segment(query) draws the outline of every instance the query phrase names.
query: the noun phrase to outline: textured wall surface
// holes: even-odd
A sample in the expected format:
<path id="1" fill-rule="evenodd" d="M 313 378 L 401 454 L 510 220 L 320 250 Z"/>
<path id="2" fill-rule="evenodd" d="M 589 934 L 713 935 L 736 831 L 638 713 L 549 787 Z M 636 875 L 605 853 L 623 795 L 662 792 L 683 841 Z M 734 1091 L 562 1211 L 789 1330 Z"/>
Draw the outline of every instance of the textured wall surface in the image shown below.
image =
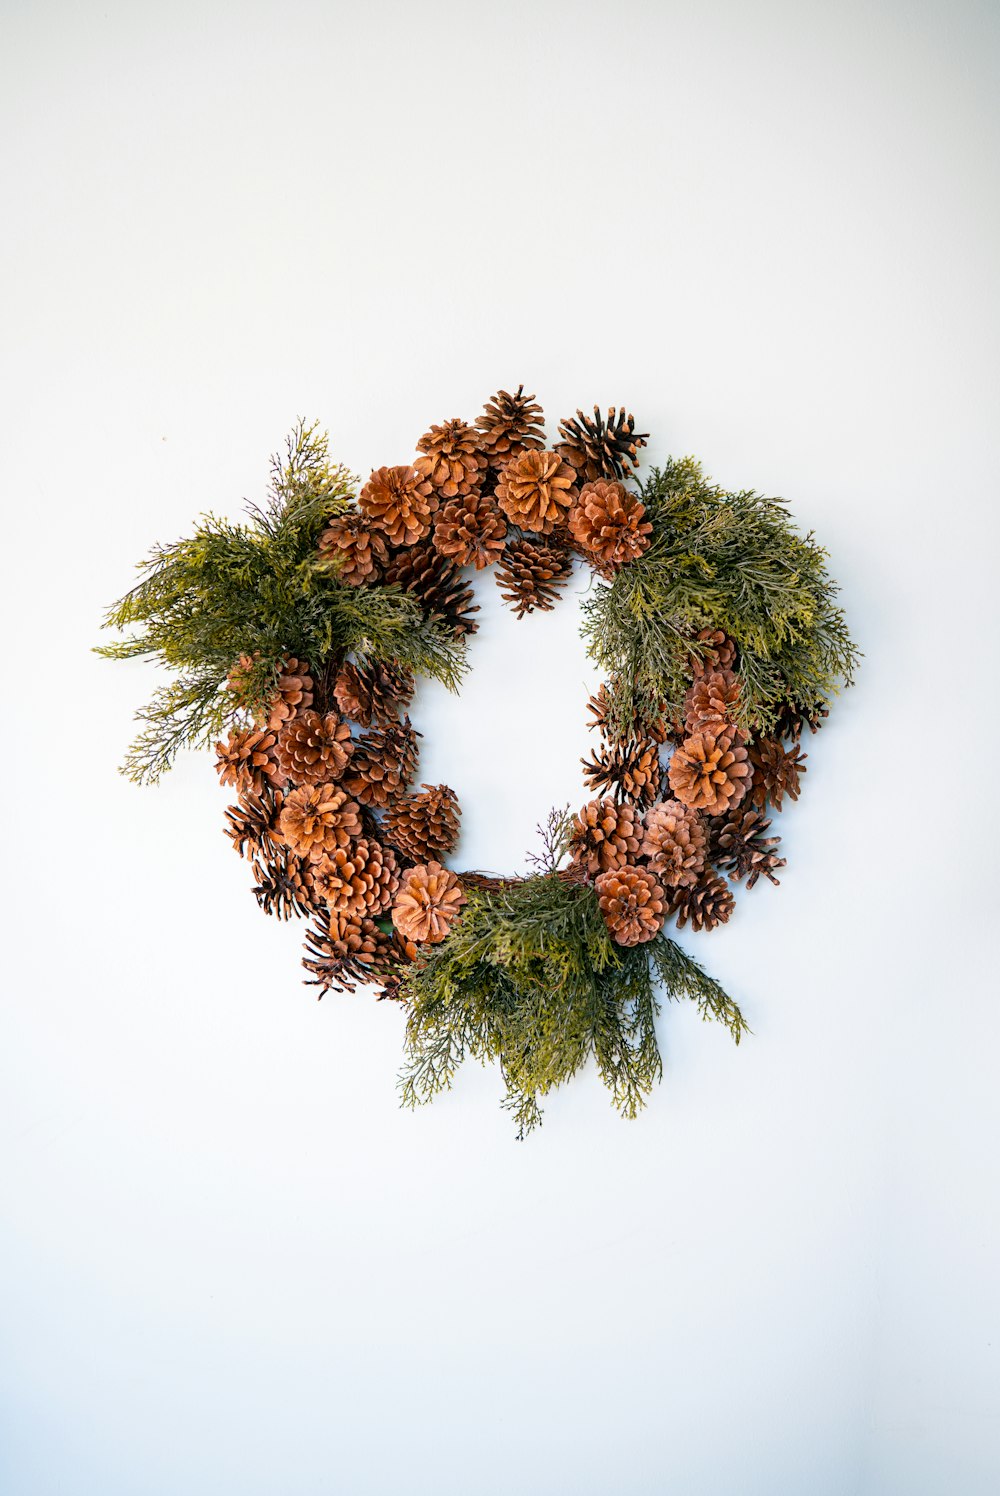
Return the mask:
<path id="1" fill-rule="evenodd" d="M 986 1496 L 1000 1487 L 995 1070 L 1000 1026 L 985 927 L 995 911 L 995 561 L 997 481 L 997 7 L 987 3 L 440 4 L 13 4 L 1 19 L 4 582 L 7 788 L 0 1068 L 0 1485 L 6 1496 L 315 1493 L 572 1496 Z M 263 919 L 219 827 L 224 802 L 208 759 L 187 758 L 156 791 L 139 791 L 114 773 L 154 672 L 93 657 L 99 616 L 151 544 L 262 493 L 267 459 L 297 415 L 319 416 L 352 469 L 406 459 L 419 432 L 523 378 L 554 419 L 579 404 L 624 400 L 653 434 L 650 458 L 693 451 L 720 482 L 782 494 L 826 545 L 866 662 L 810 752 L 804 796 L 781 824 L 789 864 L 780 890 L 758 885 L 723 931 L 683 939 L 741 1001 L 755 1035 L 741 1048 L 681 1007 L 661 1016 L 666 1080 L 638 1122 L 619 1121 L 593 1072 L 551 1101 L 541 1133 L 517 1146 L 494 1073 L 470 1068 L 449 1097 L 417 1116 L 396 1109 L 402 1015 L 361 995 L 317 1002 L 298 981 L 298 931 Z M 471 679 L 459 704 L 428 688 L 417 705 L 425 778 L 451 781 L 465 802 L 464 864 L 518 869 L 548 807 L 580 799 L 588 668 L 575 605 L 516 624 L 487 581 Z"/>

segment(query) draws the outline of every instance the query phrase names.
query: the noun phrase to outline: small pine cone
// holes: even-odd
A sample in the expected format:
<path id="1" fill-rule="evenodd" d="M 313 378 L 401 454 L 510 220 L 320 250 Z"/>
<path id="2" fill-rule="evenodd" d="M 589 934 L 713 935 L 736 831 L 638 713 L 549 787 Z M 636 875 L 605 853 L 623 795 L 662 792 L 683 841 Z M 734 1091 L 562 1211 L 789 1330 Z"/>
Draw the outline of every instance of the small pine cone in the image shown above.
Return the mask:
<path id="1" fill-rule="evenodd" d="M 508 544 L 502 561 L 496 571 L 496 581 L 504 600 L 512 606 L 518 618 L 537 609 L 547 611 L 552 609 L 572 572 L 572 559 L 564 550 L 543 541 L 520 539 Z"/>
<path id="2" fill-rule="evenodd" d="M 522 383 L 513 395 L 501 389 L 485 406 L 483 414 L 477 418 L 476 425 L 480 433 L 480 446 L 492 467 L 500 469 L 509 459 L 526 451 L 544 448 L 544 431 L 542 407 L 536 403 L 534 395 L 524 395 Z"/>
<path id="3" fill-rule="evenodd" d="M 670 888 L 693 886 L 698 882 L 705 865 L 708 843 L 708 836 L 703 818 L 698 812 L 672 798 L 655 805 L 646 813 L 641 853 L 663 885 Z"/>
<path id="4" fill-rule="evenodd" d="M 707 731 L 685 739 L 673 754 L 668 771 L 669 783 L 674 796 L 684 804 L 713 816 L 721 814 L 738 806 L 749 790 L 751 772 L 746 749 L 730 730 L 717 736 Z"/>
<path id="5" fill-rule="evenodd" d="M 237 804 L 227 808 L 225 832 L 241 857 L 260 855 L 265 857 L 273 853 L 282 841 L 277 825 L 285 801 L 282 791 L 265 782 L 260 791 L 249 790 L 239 794 Z"/>
<path id="6" fill-rule="evenodd" d="M 266 913 L 286 920 L 293 916 L 307 915 L 316 907 L 311 863 L 295 854 L 289 847 L 280 845 L 262 851 L 251 858 L 251 866 L 257 881 L 253 890 L 261 909 Z"/>
<path id="7" fill-rule="evenodd" d="M 621 567 L 643 553 L 649 547 L 653 524 L 645 518 L 645 507 L 636 496 L 628 492 L 620 482 L 599 479 L 587 483 L 582 487 L 569 515 L 569 528 L 575 542 L 602 574 L 610 577 Z"/>
<path id="8" fill-rule="evenodd" d="M 279 770 L 286 781 L 296 786 L 328 782 L 337 779 L 344 770 L 353 748 L 349 724 L 341 721 L 335 713 L 320 714 L 310 710 L 287 722 L 278 737 L 275 753 Z"/>
<path id="9" fill-rule="evenodd" d="M 580 760 L 584 768 L 584 780 L 588 788 L 601 793 L 611 792 L 616 801 L 627 800 L 639 806 L 649 805 L 655 799 L 660 787 L 661 771 L 657 744 L 651 741 L 631 740 L 606 746 L 588 760 Z"/>
<path id="10" fill-rule="evenodd" d="M 222 785 L 235 787 L 240 794 L 253 792 L 259 795 L 268 781 L 277 784 L 284 782 L 282 772 L 276 760 L 277 736 L 272 730 L 251 729 L 234 729 L 225 743 L 220 742 L 216 745 L 217 769 Z"/>
<path id="11" fill-rule="evenodd" d="M 624 946 L 632 946 L 652 940 L 663 926 L 666 912 L 666 903 L 663 891 L 653 874 L 646 869 L 626 865 L 600 874 L 594 882 L 603 918 L 615 942 Z"/>
<path id="12" fill-rule="evenodd" d="M 449 557 L 458 566 L 473 565 L 478 571 L 495 562 L 503 552 L 507 528 L 504 518 L 494 503 L 474 491 L 446 501 L 436 517 L 434 528 L 434 544 L 441 553 Z"/>
<path id="13" fill-rule="evenodd" d="M 337 675 L 333 689 L 334 698 L 344 717 L 365 727 L 373 725 L 388 726 L 397 721 L 399 712 L 407 708 L 413 697 L 415 686 L 412 670 L 395 662 L 373 661 L 364 667 L 350 662 L 343 665 Z"/>
<path id="14" fill-rule="evenodd" d="M 530 450 L 510 460 L 503 469 L 496 491 L 497 502 L 509 519 L 521 529 L 548 535 L 566 519 L 567 513 L 576 495 L 574 470 L 554 452 Z"/>
<path id="15" fill-rule="evenodd" d="M 392 901 L 399 884 L 399 868 L 393 851 L 372 840 L 361 838 L 318 859 L 312 865 L 312 882 L 315 899 L 327 903 L 334 914 L 347 918 L 375 917 L 382 913 Z"/>
<path id="16" fill-rule="evenodd" d="M 462 579 L 458 569 L 434 547 L 430 540 L 396 552 L 383 577 L 384 585 L 394 585 L 417 596 L 430 619 L 445 623 L 458 638 L 475 633 L 479 624 L 470 616 L 479 611 L 478 605 L 473 605 L 474 591 Z"/>
<path id="17" fill-rule="evenodd" d="M 697 678 L 685 697 L 685 729 L 688 736 L 703 732 L 717 733 L 724 728 L 733 724 L 740 698 L 740 686 L 738 678 L 729 670 L 702 674 Z"/>
<path id="18" fill-rule="evenodd" d="M 751 798 L 752 804 L 763 810 L 769 802 L 777 811 L 781 811 L 784 795 L 794 802 L 800 796 L 800 775 L 806 772 L 805 756 L 796 742 L 787 751 L 779 740 L 772 738 L 761 738 L 750 748 L 750 760 L 753 771 Z"/>
<path id="19" fill-rule="evenodd" d="M 675 890 L 671 899 L 670 912 L 676 915 L 678 928 L 683 928 L 689 920 L 694 931 L 710 931 L 717 925 L 728 921 L 734 906 L 734 896 L 726 882 L 709 871 L 700 883 L 693 887 L 684 886 Z"/>
<path id="20" fill-rule="evenodd" d="M 696 636 L 695 642 L 701 647 L 692 653 L 690 660 L 690 671 L 695 678 L 707 673 L 731 671 L 735 668 L 736 654 L 735 642 L 721 630 L 712 630 L 704 627 Z"/>
<path id="21" fill-rule="evenodd" d="M 357 740 L 351 763 L 343 781 L 345 787 L 364 807 L 382 810 L 407 789 L 415 773 L 418 757 L 417 734 L 406 717 L 403 722 L 381 729 L 374 729 Z"/>
<path id="22" fill-rule="evenodd" d="M 589 698 L 587 707 L 592 719 L 587 725 L 590 730 L 597 729 L 602 736 L 617 741 L 623 741 L 629 738 L 642 738 L 661 744 L 668 741 L 675 733 L 667 718 L 666 702 L 634 702 L 631 713 L 623 728 L 621 724 L 616 725 L 613 690 L 606 684 L 601 684 L 597 693 Z"/>
<path id="23" fill-rule="evenodd" d="M 275 691 L 269 701 L 268 728 L 278 733 L 287 721 L 312 707 L 314 698 L 314 683 L 308 665 L 294 657 L 286 657 L 279 668 Z"/>
<path id="24" fill-rule="evenodd" d="M 639 852 L 641 830 L 634 807 L 607 798 L 588 802 L 575 818 L 569 850 L 573 862 L 582 868 L 589 877 L 635 862 Z"/>
<path id="25" fill-rule="evenodd" d="M 776 885 L 780 884 L 775 872 L 786 865 L 786 860 L 778 856 L 777 849 L 780 844 L 780 836 L 767 837 L 766 833 L 772 823 L 761 812 L 750 808 L 744 808 L 713 824 L 710 841 L 710 858 L 720 870 L 728 872 L 731 880 L 737 882 L 747 877 L 747 888 L 752 888 L 761 875 Z"/>
<path id="26" fill-rule="evenodd" d="M 810 706 L 803 706 L 791 700 L 785 700 L 779 709 L 772 733 L 775 738 L 787 738 L 796 743 L 800 741 L 803 730 L 807 725 L 811 734 L 815 734 L 829 714 L 829 709 L 824 702 L 818 702 Z"/>
<path id="27" fill-rule="evenodd" d="M 358 499 L 359 507 L 375 529 L 381 530 L 393 546 L 410 546 L 429 532 L 438 500 L 432 484 L 412 466 L 381 467 L 373 472 L 361 491 Z"/>
<path id="28" fill-rule="evenodd" d="M 466 895 L 457 876 L 438 862 L 433 861 L 411 868 L 403 877 L 393 905 L 392 914 L 394 925 L 402 940 L 410 944 L 437 944 L 444 940 L 466 899 Z"/>
<path id="29" fill-rule="evenodd" d="M 459 834 L 460 810 L 457 796 L 447 785 L 424 785 L 420 792 L 399 798 L 387 810 L 383 824 L 384 837 L 413 863 L 424 863 L 447 854 L 455 848 Z"/>
<path id="30" fill-rule="evenodd" d="M 434 426 L 418 440 L 417 449 L 422 455 L 415 460 L 415 465 L 422 478 L 430 482 L 435 492 L 443 499 L 469 493 L 478 488 L 487 464 L 479 433 L 464 420 L 455 419 Z"/>
<path id="31" fill-rule="evenodd" d="M 315 858 L 332 853 L 339 847 L 345 847 L 363 833 L 358 806 L 335 784 L 311 784 L 294 790 L 286 796 L 278 824 L 281 837 L 298 856 Z"/>
<path id="32" fill-rule="evenodd" d="M 388 559 L 388 549 L 384 535 L 377 529 L 372 528 L 363 514 L 354 512 L 334 518 L 319 537 L 320 555 L 334 565 L 340 581 L 347 585 L 356 586 L 364 585 L 376 580 Z"/>
<path id="33" fill-rule="evenodd" d="M 563 440 L 556 449 L 575 470 L 582 481 L 602 479 L 622 479 L 639 466 L 638 450 L 646 445 L 648 434 L 635 434 L 634 417 L 621 407 L 616 415 L 614 407 L 609 408 L 606 419 L 595 404 L 593 418 L 586 416 L 578 409 L 575 417 L 559 423 L 558 431 Z"/>
<path id="34" fill-rule="evenodd" d="M 353 991 L 358 984 L 371 982 L 375 976 L 382 976 L 392 963 L 391 940 L 372 919 L 365 917 L 349 919 L 326 910 L 315 927 L 310 927 L 306 935 L 306 953 L 301 964 L 308 973 L 307 984 L 319 986 L 319 997 L 330 990 Z"/>

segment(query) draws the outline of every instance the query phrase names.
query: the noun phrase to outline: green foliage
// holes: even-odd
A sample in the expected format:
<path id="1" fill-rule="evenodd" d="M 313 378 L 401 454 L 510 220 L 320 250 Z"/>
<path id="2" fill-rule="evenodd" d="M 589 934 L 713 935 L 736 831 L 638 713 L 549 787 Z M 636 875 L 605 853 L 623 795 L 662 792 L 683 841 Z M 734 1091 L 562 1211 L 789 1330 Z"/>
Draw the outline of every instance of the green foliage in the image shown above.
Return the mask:
<path id="1" fill-rule="evenodd" d="M 351 508 L 356 484 L 344 467 L 330 465 L 325 434 L 300 422 L 288 440 L 284 457 L 273 457 L 269 498 L 263 507 L 249 506 L 249 525 L 205 515 L 192 536 L 156 549 L 140 567 L 141 582 L 108 612 L 104 626 L 124 630 L 139 626 L 139 632 L 97 651 L 113 659 L 152 655 L 178 674 L 136 717 L 145 726 L 125 759 L 124 772 L 139 782 L 156 780 L 170 765 L 180 747 L 209 745 L 244 713 L 260 707 L 272 692 L 282 658 L 292 654 L 318 667 L 351 653 L 363 658 L 400 661 L 418 673 L 434 676 L 455 690 L 464 668 L 464 647 L 443 624 L 427 619 L 417 598 L 396 588 L 345 586 L 317 554 L 318 536 L 330 518 Z M 238 698 L 225 688 L 226 674 L 241 655 L 255 660 Z"/>
<path id="2" fill-rule="evenodd" d="M 665 701 L 671 715 L 679 713 L 687 686 L 691 634 L 704 627 L 725 630 L 740 647 L 741 725 L 753 730 L 767 729 L 786 698 L 807 704 L 824 703 L 843 685 L 850 685 L 858 656 L 835 598 L 838 589 L 826 570 L 826 554 L 810 534 L 802 536 L 792 525 L 781 501 L 750 492 L 728 493 L 704 480 L 699 463 L 688 457 L 654 470 L 639 491 L 653 527 L 652 543 L 644 554 L 620 570 L 610 584 L 598 583 L 584 606 L 584 634 L 591 653 L 614 681 L 614 715 L 621 729 L 634 715 Z"/>
<path id="3" fill-rule="evenodd" d="M 726 1023 L 738 1043 L 746 1027 L 737 1006 L 675 943 L 662 935 L 648 945 L 627 948 L 614 944 L 604 923 L 594 889 L 549 872 L 491 891 L 470 891 L 464 914 L 441 945 L 426 948 L 404 975 L 401 995 L 408 1001 L 407 1060 L 401 1080 L 402 1102 L 415 1107 L 448 1087 L 465 1056 L 499 1063 L 507 1091 L 504 1105 L 514 1113 L 521 1138 L 541 1121 L 540 1099 L 578 1072 L 591 1056 L 622 1115 L 634 1117 L 663 1071 L 655 1034 L 658 980 L 671 998 L 693 997 L 704 1015 Z"/>

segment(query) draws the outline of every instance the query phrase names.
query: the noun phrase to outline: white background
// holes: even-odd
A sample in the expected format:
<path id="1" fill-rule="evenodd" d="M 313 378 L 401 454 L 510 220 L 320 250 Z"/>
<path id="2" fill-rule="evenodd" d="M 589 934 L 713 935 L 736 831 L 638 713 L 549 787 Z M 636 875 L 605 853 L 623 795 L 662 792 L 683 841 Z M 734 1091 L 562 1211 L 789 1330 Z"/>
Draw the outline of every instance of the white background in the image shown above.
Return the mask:
<path id="1" fill-rule="evenodd" d="M 259 1493 L 681 1493 L 685 1496 L 985 1496 L 998 1488 L 997 992 L 987 930 L 995 914 L 997 367 L 997 7 L 991 3 L 423 4 L 8 4 L 2 18 L 4 580 L 6 827 L 0 1191 L 0 1488 L 6 1496 Z M 267 458 L 299 414 L 320 417 L 352 470 L 407 460 L 419 432 L 524 379 L 554 420 L 581 404 L 625 402 L 652 433 L 650 459 L 693 451 L 720 482 L 782 494 L 829 548 L 865 668 L 809 751 L 804 797 L 781 823 L 789 864 L 780 890 L 758 885 L 724 931 L 682 938 L 741 1001 L 755 1035 L 741 1048 L 685 1008 L 662 1015 L 666 1079 L 639 1122 L 619 1121 L 593 1072 L 550 1101 L 541 1133 L 517 1146 L 495 1074 L 470 1068 L 450 1096 L 416 1116 L 396 1109 L 402 1014 L 361 994 L 316 1001 L 298 981 L 298 930 L 265 921 L 219 828 L 223 805 L 209 758 L 187 758 L 156 791 L 140 791 L 114 773 L 154 670 L 97 660 L 98 620 L 150 546 L 263 492 Z M 463 863 L 516 869 L 548 807 L 580 798 L 587 668 L 574 603 L 521 624 L 496 609 L 490 581 L 462 703 L 422 696 L 423 777 L 451 781 L 466 805 Z"/>

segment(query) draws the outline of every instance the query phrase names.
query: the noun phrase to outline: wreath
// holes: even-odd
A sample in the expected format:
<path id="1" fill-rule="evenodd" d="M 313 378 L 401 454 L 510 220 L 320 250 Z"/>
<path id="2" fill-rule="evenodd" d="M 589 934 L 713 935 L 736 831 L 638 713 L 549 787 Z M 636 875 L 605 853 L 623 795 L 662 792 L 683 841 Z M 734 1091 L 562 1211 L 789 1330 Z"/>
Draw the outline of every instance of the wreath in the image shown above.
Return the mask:
<path id="1" fill-rule="evenodd" d="M 452 418 L 422 435 L 412 464 L 378 468 L 363 485 L 330 459 L 326 435 L 300 421 L 272 464 L 268 499 L 240 523 L 205 515 L 189 538 L 152 550 L 137 585 L 107 615 L 106 626 L 133 633 L 98 651 L 115 659 L 154 655 L 175 674 L 137 716 L 143 725 L 122 770 L 140 783 L 157 779 L 183 746 L 215 746 L 220 781 L 235 794 L 224 829 L 253 872 L 255 897 L 266 914 L 309 919 L 303 966 L 320 993 L 369 985 L 407 1009 L 402 1101 L 413 1106 L 447 1087 L 465 1055 L 498 1061 L 521 1137 L 540 1120 L 540 1100 L 593 1057 L 621 1112 L 633 1117 L 662 1071 L 654 1024 L 661 996 L 690 999 L 739 1039 L 748 1030 L 739 1007 L 666 932 L 670 921 L 702 933 L 730 919 L 736 884 L 776 883 L 784 863 L 769 815 L 798 798 L 805 765 L 801 736 L 820 728 L 833 693 L 850 682 L 857 659 L 820 546 L 792 525 L 781 500 L 717 488 L 690 457 L 638 474 L 645 437 L 622 407 L 560 421 L 557 443 L 546 445 L 541 407 L 520 388 L 497 393 L 473 423 Z M 460 801 L 448 785 L 415 785 L 419 736 L 406 713 L 421 675 L 458 690 L 477 623 L 467 568 L 492 568 L 503 597 L 519 616 L 554 607 L 577 561 L 591 567 L 595 580 L 582 604 L 582 636 L 607 679 L 588 706 L 601 745 L 582 765 L 592 798 L 577 812 L 552 812 L 528 877 L 496 877 L 448 866 L 459 837 Z"/>

